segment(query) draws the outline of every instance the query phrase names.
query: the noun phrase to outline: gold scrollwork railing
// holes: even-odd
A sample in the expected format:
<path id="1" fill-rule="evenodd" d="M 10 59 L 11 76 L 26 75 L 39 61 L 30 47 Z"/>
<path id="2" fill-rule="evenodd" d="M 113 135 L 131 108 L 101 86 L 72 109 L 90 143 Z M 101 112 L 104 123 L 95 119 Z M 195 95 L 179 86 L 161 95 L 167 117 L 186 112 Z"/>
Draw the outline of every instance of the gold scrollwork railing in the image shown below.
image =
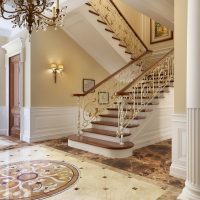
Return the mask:
<path id="1" fill-rule="evenodd" d="M 148 68 L 136 79 L 131 82 L 127 86 L 117 93 L 119 95 L 118 100 L 118 127 L 117 136 L 121 138 L 120 143 L 123 144 L 123 136 L 125 128 L 130 124 L 134 123 L 134 118 L 142 111 L 140 110 L 146 109 L 147 105 L 151 104 L 154 99 L 159 97 L 160 93 L 164 91 L 164 89 L 172 83 L 174 79 L 174 50 L 172 50 L 154 64 Z"/>
<path id="2" fill-rule="evenodd" d="M 97 119 L 99 115 L 103 113 L 107 108 L 114 106 L 118 98 L 115 94 L 129 84 L 139 76 L 141 75 L 146 68 L 156 62 L 163 54 L 158 55 L 151 52 L 147 52 L 138 58 L 134 61 L 132 61 L 99 83 L 88 91 L 84 93 L 80 94 L 75 94 L 72 96 L 78 97 L 78 104 L 79 108 L 78 115 L 78 135 L 80 135 L 83 128 L 89 127 L 92 121 Z"/>
<path id="3" fill-rule="evenodd" d="M 93 8 L 100 16 L 106 23 L 109 28 L 113 31 L 117 38 L 119 38 L 122 44 L 126 46 L 128 51 L 133 54 L 133 58 L 137 58 L 146 52 L 149 49 L 147 47 L 135 31 L 117 7 L 112 0 L 90 0 L 89 2 Z"/>

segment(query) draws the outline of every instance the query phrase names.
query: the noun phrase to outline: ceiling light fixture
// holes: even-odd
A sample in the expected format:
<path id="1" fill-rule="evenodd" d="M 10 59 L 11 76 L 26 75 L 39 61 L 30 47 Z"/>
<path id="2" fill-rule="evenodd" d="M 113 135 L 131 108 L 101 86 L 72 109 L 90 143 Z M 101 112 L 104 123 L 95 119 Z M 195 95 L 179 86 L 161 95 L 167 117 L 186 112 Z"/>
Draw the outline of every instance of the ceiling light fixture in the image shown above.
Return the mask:
<path id="1" fill-rule="evenodd" d="M 54 4 L 54 0 L 0 0 L 0 18 L 2 17 L 3 19 L 10 20 L 13 24 L 13 28 L 18 27 L 22 28 L 22 27 L 26 28 L 29 32 L 30 35 L 34 29 L 36 30 L 43 29 L 41 30 L 46 30 L 48 26 L 58 27 L 63 25 L 63 20 L 66 14 L 66 8 L 68 7 L 59 8 L 59 0 L 57 0 L 57 4 L 55 8 Z"/>

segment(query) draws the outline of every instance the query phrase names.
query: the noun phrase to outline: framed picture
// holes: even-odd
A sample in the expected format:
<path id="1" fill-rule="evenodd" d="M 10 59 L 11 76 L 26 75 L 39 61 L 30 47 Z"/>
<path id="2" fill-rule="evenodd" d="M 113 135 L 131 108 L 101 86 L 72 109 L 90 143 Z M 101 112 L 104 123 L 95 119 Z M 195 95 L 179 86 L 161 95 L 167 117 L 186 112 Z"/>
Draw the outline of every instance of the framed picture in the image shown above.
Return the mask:
<path id="1" fill-rule="evenodd" d="M 83 92 L 86 92 L 95 86 L 95 80 L 93 79 L 83 79 Z M 94 92 L 93 90 L 92 92 Z"/>
<path id="2" fill-rule="evenodd" d="M 98 95 L 98 103 L 101 104 L 109 104 L 109 93 L 107 92 L 99 92 Z"/>
<path id="3" fill-rule="evenodd" d="M 172 31 L 161 24 L 152 20 L 150 20 L 150 43 L 153 44 L 166 41 L 174 39 L 173 38 L 173 33 Z"/>

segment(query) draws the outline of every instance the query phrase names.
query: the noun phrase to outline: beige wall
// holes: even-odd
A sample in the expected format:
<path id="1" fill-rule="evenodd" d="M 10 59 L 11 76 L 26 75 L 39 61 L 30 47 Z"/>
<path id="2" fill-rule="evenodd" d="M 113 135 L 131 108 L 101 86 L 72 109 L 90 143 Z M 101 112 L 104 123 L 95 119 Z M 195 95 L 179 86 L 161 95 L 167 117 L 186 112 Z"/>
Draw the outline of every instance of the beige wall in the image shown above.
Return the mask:
<path id="1" fill-rule="evenodd" d="M 5 50 L 1 48 L 1 46 L 5 44 L 7 40 L 5 39 L 7 38 L 1 37 L 0 36 L 0 106 L 5 106 L 6 102 L 5 101 Z"/>
<path id="2" fill-rule="evenodd" d="M 175 49 L 175 97 L 175 113 L 179 114 L 185 114 L 186 112 L 186 68 L 187 58 L 186 60 L 187 52 L 187 0 L 175 0 L 175 41 L 174 45 Z"/>
<path id="3" fill-rule="evenodd" d="M 97 84 L 104 78 L 108 76 L 108 73 L 92 58 L 61 30 L 56 30 L 51 29 L 46 32 L 41 31 L 33 34 L 31 40 L 32 44 L 31 49 L 31 106 L 35 107 L 39 107 L 70 106 L 76 105 L 76 98 L 72 97 L 72 93 L 82 92 L 82 78 L 88 78 L 95 79 Z M 61 77 L 59 74 L 57 82 L 55 85 L 52 73 L 49 72 L 49 67 L 51 63 L 63 64 L 65 68 Z"/>
<path id="4" fill-rule="evenodd" d="M 172 48 L 174 44 L 173 45 L 173 40 L 168 41 L 154 44 L 150 44 L 150 18 L 144 15 L 136 10 L 132 7 L 127 4 L 126 4 L 120 0 L 114 0 L 114 2 L 131 25 L 138 34 L 148 47 L 149 49 L 154 50 L 162 49 L 167 48 Z"/>

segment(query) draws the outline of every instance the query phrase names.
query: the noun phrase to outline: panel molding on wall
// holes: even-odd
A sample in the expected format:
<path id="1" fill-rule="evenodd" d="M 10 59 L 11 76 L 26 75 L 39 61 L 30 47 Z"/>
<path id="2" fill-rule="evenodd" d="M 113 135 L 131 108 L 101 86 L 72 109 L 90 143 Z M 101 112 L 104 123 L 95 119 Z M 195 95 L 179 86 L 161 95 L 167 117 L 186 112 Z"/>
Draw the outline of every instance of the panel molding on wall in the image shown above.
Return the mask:
<path id="1" fill-rule="evenodd" d="M 33 107 L 31 108 L 23 108 L 22 112 L 21 129 L 21 140 L 28 142 L 35 142 L 44 140 L 55 139 L 63 137 L 67 137 L 68 135 L 76 133 L 77 121 L 77 107 Z"/>
<path id="2" fill-rule="evenodd" d="M 7 135 L 8 133 L 7 123 L 6 114 L 7 111 L 6 106 L 0 106 L 0 135 Z"/>
<path id="3" fill-rule="evenodd" d="M 186 126 L 187 122 L 186 121 L 186 115 L 179 114 L 175 114 L 172 116 L 173 126 L 173 130 L 172 135 L 173 133 L 172 140 L 172 164 L 170 168 L 170 175 L 180 178 L 181 178 L 185 179 L 186 175 L 186 159 L 187 141 Z"/>

